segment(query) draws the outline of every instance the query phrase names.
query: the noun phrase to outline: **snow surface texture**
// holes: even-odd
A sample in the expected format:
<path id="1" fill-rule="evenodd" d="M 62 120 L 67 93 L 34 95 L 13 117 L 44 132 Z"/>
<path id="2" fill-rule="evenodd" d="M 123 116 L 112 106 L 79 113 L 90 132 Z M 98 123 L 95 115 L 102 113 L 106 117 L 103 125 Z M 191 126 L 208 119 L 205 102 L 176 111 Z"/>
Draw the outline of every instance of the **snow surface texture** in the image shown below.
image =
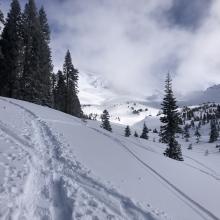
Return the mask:
<path id="1" fill-rule="evenodd" d="M 98 105 L 87 105 L 83 106 L 83 110 L 85 114 L 89 115 L 90 114 L 97 115 L 96 119 L 101 121 L 101 115 L 104 109 L 107 109 L 110 115 L 110 121 L 117 124 L 126 125 L 133 125 L 143 120 L 147 117 L 147 121 L 152 119 L 150 118 L 155 118 L 159 111 L 158 109 L 151 107 L 141 103 L 142 102 L 128 101 L 123 100 L 121 99 L 119 100 L 115 99 L 117 100 L 108 101 Z"/>
<path id="2" fill-rule="evenodd" d="M 100 128 L 99 122 L 93 121 L 85 122 L 55 110 L 16 100 L 0 98 L 0 176 L 0 219 L 25 220 L 68 220 L 72 219 L 93 220 L 151 220 L 162 219 L 185 220 L 220 220 L 219 202 L 220 198 L 220 163 L 218 150 L 213 147 L 208 156 L 204 156 L 204 152 L 209 146 L 204 143 L 194 147 L 190 152 L 183 143 L 184 162 L 179 162 L 166 158 L 162 154 L 166 146 L 158 143 L 156 135 L 151 132 L 149 142 L 135 137 L 126 138 L 122 136 L 124 127 L 113 125 L 113 134 Z M 156 142 L 152 142 L 154 137 Z"/>

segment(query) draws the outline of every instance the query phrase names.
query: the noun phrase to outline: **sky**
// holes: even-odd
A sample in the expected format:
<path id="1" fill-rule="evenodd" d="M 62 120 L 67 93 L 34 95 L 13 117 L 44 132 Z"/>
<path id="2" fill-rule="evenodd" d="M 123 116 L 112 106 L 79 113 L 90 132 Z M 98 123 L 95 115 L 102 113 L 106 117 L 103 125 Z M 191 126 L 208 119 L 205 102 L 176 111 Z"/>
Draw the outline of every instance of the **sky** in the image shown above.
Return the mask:
<path id="1" fill-rule="evenodd" d="M 84 72 L 92 73 L 101 75 L 108 80 L 112 88 L 119 92 L 138 94 L 143 94 L 147 96 L 159 93 L 163 90 L 164 78 L 169 71 L 173 78 L 173 86 L 177 95 L 182 95 L 189 94 L 194 91 L 206 89 L 208 87 L 220 83 L 220 1 L 216 0 L 96 0 L 36 0 L 38 7 L 43 4 L 47 12 L 51 29 L 51 45 L 55 71 L 62 67 L 65 53 L 67 49 L 70 49 L 75 67 Z M 0 0 L 1 7 L 5 13 L 8 9 L 10 0 Z M 22 6 L 26 1 L 20 0 Z"/>

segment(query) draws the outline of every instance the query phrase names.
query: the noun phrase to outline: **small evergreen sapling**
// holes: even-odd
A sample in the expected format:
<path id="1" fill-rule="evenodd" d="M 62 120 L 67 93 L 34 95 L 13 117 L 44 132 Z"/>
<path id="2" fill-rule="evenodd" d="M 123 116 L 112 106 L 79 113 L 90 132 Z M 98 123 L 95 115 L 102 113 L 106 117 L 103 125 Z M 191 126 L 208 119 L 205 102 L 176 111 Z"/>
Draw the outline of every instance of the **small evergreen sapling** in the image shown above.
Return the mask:
<path id="1" fill-rule="evenodd" d="M 158 132 L 156 128 L 154 130 L 153 128 L 153 133 L 156 133 L 157 135 Z"/>
<path id="2" fill-rule="evenodd" d="M 101 120 L 102 122 L 101 127 L 106 130 L 112 132 L 112 130 L 109 120 L 110 117 L 108 111 L 106 110 L 104 110 L 102 115 L 101 116 Z"/>
<path id="3" fill-rule="evenodd" d="M 145 123 L 144 124 L 142 133 L 140 137 L 141 138 L 148 140 L 149 139 L 148 135 L 149 131 Z"/>
<path id="4" fill-rule="evenodd" d="M 218 137 L 219 137 L 219 133 L 216 125 L 216 120 L 212 119 L 210 123 L 211 130 L 210 133 L 210 137 L 209 142 L 212 143 L 216 141 L 217 141 Z"/>
<path id="5" fill-rule="evenodd" d="M 188 142 L 190 137 L 189 129 L 190 127 L 187 123 L 184 128 L 184 137 L 186 142 Z"/>
<path id="6" fill-rule="evenodd" d="M 130 127 L 128 126 L 126 126 L 125 131 L 125 137 L 129 137 L 131 134 Z"/>
<path id="7" fill-rule="evenodd" d="M 137 132 L 135 130 L 134 137 L 139 137 Z"/>
<path id="8" fill-rule="evenodd" d="M 196 142 L 199 143 L 201 135 L 199 131 L 199 127 L 196 127 L 195 135 L 196 137 Z"/>
<path id="9" fill-rule="evenodd" d="M 192 143 L 190 143 L 187 149 L 190 150 L 192 150 Z"/>

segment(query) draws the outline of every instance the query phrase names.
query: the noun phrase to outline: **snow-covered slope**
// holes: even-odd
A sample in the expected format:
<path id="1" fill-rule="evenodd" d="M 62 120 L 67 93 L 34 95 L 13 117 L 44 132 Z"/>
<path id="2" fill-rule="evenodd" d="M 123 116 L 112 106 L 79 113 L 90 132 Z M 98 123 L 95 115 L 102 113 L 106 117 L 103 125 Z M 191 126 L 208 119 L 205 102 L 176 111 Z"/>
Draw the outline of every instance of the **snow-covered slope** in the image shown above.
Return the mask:
<path id="1" fill-rule="evenodd" d="M 198 105 L 204 103 L 211 102 L 220 103 L 220 85 L 218 84 L 213 86 L 207 88 L 207 89 L 203 91 L 204 90 L 194 92 L 184 97 L 182 97 L 182 101 L 180 103 L 181 106 L 186 105 Z"/>
<path id="2" fill-rule="evenodd" d="M 116 97 L 116 93 L 115 92 L 111 87 L 108 81 L 101 76 L 102 75 L 88 73 L 82 72 L 80 72 L 79 88 L 79 95 L 81 103 L 82 104 L 89 104 L 98 105 L 102 103 L 107 100 L 111 99 L 114 97 Z"/>
<path id="3" fill-rule="evenodd" d="M 152 97 L 149 97 L 149 100 L 145 98 L 137 96 L 133 96 L 130 94 L 122 94 L 115 90 L 104 77 L 97 74 L 89 74 L 84 72 L 80 72 L 80 77 L 79 84 L 80 92 L 79 94 L 80 100 L 83 106 L 83 110 L 85 114 L 89 115 L 93 118 L 100 120 L 100 117 L 104 109 L 108 110 L 110 114 L 110 118 L 111 122 L 126 125 L 132 125 L 141 121 L 148 116 L 156 116 L 159 110 L 151 104 L 152 100 L 151 101 Z"/>
<path id="4" fill-rule="evenodd" d="M 83 108 L 84 113 L 91 116 L 93 118 L 100 120 L 100 117 L 104 109 L 107 109 L 110 115 L 110 121 L 116 123 L 124 125 L 132 125 L 138 122 L 143 120 L 146 117 L 150 117 L 155 116 L 157 115 L 159 110 L 155 108 L 147 106 L 147 105 L 137 101 L 128 101 L 124 100 L 120 99 L 122 100 L 115 100 L 107 102 L 104 102 L 100 105 L 84 105 Z"/>
<path id="5" fill-rule="evenodd" d="M 60 112 L 51 109 L 20 101 L 1 98 L 0 103 L 0 208 L 0 219 L 24 220 L 47 219 L 63 220 L 78 219 L 105 220 L 109 219 L 138 220 L 170 219 L 177 220 L 220 220 L 220 211 L 219 207 L 220 195 L 220 155 L 215 146 L 204 143 L 194 146 L 190 152 L 187 148 L 183 142 L 185 162 L 178 162 L 167 158 L 162 155 L 165 148 L 163 144 L 158 143 L 157 135 L 151 133 L 148 141 L 133 137 L 127 138 L 122 136 L 124 127 L 113 125 L 113 133 L 102 130 L 97 121 L 89 121 L 85 122 Z M 204 156 L 204 151 L 208 148 L 212 150 L 208 156 Z M 156 142 L 152 142 L 154 137 Z"/>

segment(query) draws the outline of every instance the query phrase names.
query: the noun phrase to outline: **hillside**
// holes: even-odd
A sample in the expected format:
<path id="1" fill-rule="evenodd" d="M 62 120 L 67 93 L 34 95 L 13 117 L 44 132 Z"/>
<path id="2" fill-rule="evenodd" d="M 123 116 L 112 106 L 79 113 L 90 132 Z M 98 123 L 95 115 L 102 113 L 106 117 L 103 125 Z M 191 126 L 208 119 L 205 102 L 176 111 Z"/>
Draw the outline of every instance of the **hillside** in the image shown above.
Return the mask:
<path id="1" fill-rule="evenodd" d="M 218 202 L 220 195 L 220 166 L 219 153 L 215 146 L 206 143 L 205 139 L 199 144 L 194 144 L 192 151 L 187 150 L 188 143 L 182 142 L 183 148 L 184 162 L 179 162 L 166 158 L 162 154 L 166 146 L 152 141 L 155 134 L 150 133 L 150 139 L 147 141 L 132 137 L 126 138 L 122 136 L 124 128 L 115 124 L 112 133 L 102 130 L 97 121 L 82 121 L 66 114 L 44 107 L 16 100 L 0 98 L 0 141 L 1 145 L 0 162 L 1 183 L 0 194 L 0 213 L 1 219 L 66 219 L 90 219 L 94 220 L 101 219 L 143 219 L 147 220 L 162 219 L 187 220 L 220 219 L 220 214 Z M 203 155 L 207 148 L 210 152 L 208 156 Z"/>

